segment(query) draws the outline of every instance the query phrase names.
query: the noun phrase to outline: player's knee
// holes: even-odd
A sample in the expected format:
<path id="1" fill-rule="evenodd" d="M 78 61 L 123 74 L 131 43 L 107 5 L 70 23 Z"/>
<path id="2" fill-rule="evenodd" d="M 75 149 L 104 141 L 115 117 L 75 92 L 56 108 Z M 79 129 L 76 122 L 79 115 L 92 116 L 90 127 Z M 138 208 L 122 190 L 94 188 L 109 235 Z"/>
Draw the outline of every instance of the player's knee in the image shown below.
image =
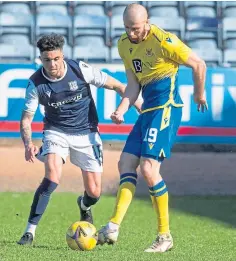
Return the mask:
<path id="1" fill-rule="evenodd" d="M 152 174 L 152 165 L 150 164 L 151 163 L 145 160 L 142 160 L 140 163 L 140 168 L 141 172 L 144 177 L 149 178 Z"/>
<path id="2" fill-rule="evenodd" d="M 53 182 L 57 183 L 58 185 L 60 181 L 61 169 L 61 165 L 56 162 L 52 160 L 49 160 L 46 164 L 45 168 L 46 172 L 45 173 L 45 177 Z"/>
<path id="3" fill-rule="evenodd" d="M 151 159 L 142 159 L 140 162 L 140 170 L 143 176 L 147 183 L 151 186 L 154 184 L 156 184 L 156 182 L 162 179 L 162 178 L 159 172 L 160 168 L 160 163 Z"/>

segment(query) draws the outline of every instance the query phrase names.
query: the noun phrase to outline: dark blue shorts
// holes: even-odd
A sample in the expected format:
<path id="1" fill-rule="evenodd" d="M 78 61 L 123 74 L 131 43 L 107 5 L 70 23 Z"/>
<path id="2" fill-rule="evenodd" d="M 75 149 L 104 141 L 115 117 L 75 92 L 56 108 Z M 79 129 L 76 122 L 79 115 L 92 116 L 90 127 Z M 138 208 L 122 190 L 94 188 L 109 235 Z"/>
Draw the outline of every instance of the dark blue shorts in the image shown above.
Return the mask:
<path id="1" fill-rule="evenodd" d="M 165 158 L 169 158 L 171 154 L 171 150 L 174 143 L 181 120 L 182 114 L 182 107 L 175 107 L 171 105 L 170 106 L 141 114 L 138 119 L 127 139 L 123 152 L 129 153 L 139 157 L 144 156 L 142 157 L 152 158 L 161 161 Z"/>

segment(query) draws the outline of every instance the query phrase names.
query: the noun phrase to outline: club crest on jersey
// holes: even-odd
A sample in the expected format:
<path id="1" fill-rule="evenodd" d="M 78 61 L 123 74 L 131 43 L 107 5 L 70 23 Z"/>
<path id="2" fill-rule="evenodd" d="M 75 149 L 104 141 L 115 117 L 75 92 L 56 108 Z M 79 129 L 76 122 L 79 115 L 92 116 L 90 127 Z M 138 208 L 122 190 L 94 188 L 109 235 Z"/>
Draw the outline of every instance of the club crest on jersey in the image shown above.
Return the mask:
<path id="1" fill-rule="evenodd" d="M 70 81 L 72 82 L 68 82 L 69 86 L 71 91 L 75 91 L 79 88 L 78 87 L 77 81 Z"/>
<path id="2" fill-rule="evenodd" d="M 152 51 L 152 48 L 148 49 L 147 47 L 146 52 L 146 56 L 150 57 L 154 55 Z"/>

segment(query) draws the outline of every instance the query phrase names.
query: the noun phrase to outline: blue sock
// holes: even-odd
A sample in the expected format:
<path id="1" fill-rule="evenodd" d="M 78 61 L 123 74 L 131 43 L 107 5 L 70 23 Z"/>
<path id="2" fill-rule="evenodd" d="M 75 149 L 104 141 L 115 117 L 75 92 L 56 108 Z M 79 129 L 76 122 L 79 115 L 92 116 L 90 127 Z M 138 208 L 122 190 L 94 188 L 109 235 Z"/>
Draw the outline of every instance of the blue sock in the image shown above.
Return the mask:
<path id="1" fill-rule="evenodd" d="M 87 207 L 89 208 L 90 206 L 95 205 L 98 201 L 100 197 L 96 198 L 91 197 L 87 194 L 86 190 L 84 193 L 83 200 L 83 204 Z"/>
<path id="2" fill-rule="evenodd" d="M 41 218 L 44 212 L 45 211 L 49 201 L 51 193 L 57 188 L 58 184 L 49 180 L 50 179 L 44 178 L 42 182 L 36 191 L 34 197 L 31 207 L 30 215 L 29 216 L 28 222 L 32 224 L 37 225 Z"/>

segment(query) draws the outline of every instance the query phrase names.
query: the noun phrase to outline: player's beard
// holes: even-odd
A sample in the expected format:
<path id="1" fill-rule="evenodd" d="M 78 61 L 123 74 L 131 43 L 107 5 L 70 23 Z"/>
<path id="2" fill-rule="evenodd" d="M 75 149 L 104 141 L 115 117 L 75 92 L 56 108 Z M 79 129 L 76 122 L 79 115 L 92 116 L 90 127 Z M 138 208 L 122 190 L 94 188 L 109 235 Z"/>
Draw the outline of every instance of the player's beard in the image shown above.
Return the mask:
<path id="1" fill-rule="evenodd" d="M 136 37 L 138 38 L 132 39 L 129 35 L 128 37 L 130 41 L 131 42 L 137 44 L 143 41 L 143 40 L 147 34 L 148 33 L 146 29 L 145 30 L 145 25 L 143 29 L 143 31 L 139 34 L 140 35 Z"/>

